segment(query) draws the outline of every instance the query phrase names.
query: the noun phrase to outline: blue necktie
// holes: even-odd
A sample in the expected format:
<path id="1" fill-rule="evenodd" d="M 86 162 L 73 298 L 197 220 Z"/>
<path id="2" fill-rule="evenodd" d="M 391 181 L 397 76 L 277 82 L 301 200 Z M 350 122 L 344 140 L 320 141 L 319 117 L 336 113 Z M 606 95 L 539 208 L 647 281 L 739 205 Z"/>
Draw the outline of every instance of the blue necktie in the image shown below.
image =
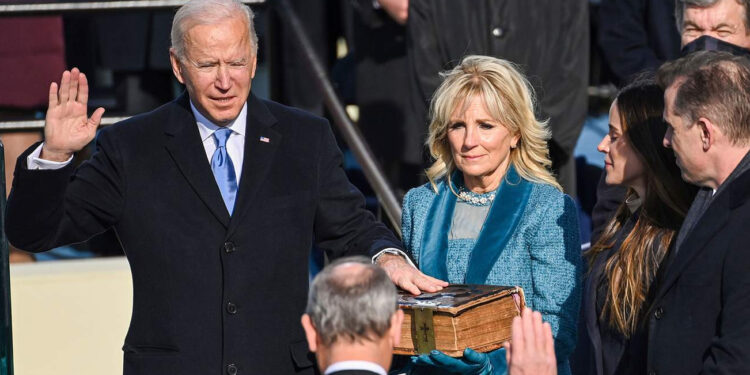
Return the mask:
<path id="1" fill-rule="evenodd" d="M 211 167 L 225 204 L 230 215 L 232 215 L 237 191 L 237 179 L 232 161 L 227 152 L 226 145 L 227 140 L 232 132 L 229 128 L 221 128 L 212 133 L 218 146 L 211 159 Z"/>

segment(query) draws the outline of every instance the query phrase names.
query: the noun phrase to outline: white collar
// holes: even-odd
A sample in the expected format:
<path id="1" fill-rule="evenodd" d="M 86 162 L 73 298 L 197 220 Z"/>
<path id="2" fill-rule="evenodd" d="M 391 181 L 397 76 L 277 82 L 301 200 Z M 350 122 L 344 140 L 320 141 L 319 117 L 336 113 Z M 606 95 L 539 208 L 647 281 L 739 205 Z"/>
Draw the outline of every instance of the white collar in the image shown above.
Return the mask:
<path id="1" fill-rule="evenodd" d="M 212 136 L 214 132 L 220 128 L 220 127 L 214 124 L 201 114 L 193 104 L 191 99 L 190 103 L 191 109 L 195 117 L 202 142 L 206 141 L 206 139 Z M 246 131 L 247 107 L 247 102 L 245 102 L 241 111 L 235 120 L 225 127 L 242 136 L 244 136 Z"/>
<path id="2" fill-rule="evenodd" d="M 325 371 L 325 375 L 338 371 L 351 370 L 365 370 L 369 371 L 374 372 L 380 375 L 387 375 L 386 371 L 379 365 L 373 362 L 354 360 L 350 361 L 345 361 L 337 362 L 329 366 Z"/>

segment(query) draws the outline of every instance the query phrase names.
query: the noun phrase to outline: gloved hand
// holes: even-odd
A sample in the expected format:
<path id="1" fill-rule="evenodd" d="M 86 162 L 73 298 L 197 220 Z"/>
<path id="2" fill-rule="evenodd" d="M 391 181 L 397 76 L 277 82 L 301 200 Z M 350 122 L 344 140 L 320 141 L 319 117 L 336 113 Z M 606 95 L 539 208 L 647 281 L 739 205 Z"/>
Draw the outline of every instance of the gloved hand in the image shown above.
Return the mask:
<path id="1" fill-rule="evenodd" d="M 431 351 L 429 355 L 423 354 L 417 357 L 412 357 L 412 363 L 416 366 L 426 366 L 431 367 L 448 372 L 456 374 L 469 375 L 491 375 L 493 372 L 493 367 L 490 358 L 487 354 L 479 353 L 467 347 L 462 358 L 453 358 L 437 350 Z"/>

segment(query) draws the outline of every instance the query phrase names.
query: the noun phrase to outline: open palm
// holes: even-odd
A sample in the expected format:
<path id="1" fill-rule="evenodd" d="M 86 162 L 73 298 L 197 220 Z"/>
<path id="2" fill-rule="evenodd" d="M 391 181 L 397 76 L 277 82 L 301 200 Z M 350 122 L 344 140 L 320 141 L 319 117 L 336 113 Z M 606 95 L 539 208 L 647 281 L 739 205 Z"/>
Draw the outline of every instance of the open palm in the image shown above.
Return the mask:
<path id="1" fill-rule="evenodd" d="M 45 141 L 41 157 L 48 160 L 61 161 L 67 160 L 75 152 L 80 150 L 93 140 L 104 111 L 101 107 L 96 109 L 91 117 L 87 117 L 88 83 L 85 74 L 81 73 L 76 67 L 69 71 L 64 71 L 58 90 L 58 84 L 53 82 L 50 86 L 49 95 L 49 104 L 46 116 L 45 131 Z"/>

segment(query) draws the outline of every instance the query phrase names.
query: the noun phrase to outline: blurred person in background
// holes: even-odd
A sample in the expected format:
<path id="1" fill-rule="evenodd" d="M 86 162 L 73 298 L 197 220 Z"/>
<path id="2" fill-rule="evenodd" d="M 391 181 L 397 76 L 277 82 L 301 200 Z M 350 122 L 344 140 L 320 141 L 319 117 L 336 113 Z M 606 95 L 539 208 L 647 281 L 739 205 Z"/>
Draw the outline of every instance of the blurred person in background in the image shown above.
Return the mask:
<path id="1" fill-rule="evenodd" d="M 605 154 L 606 184 L 627 187 L 627 198 L 607 225 L 601 237 L 586 254 L 590 265 L 585 282 L 582 308 L 587 335 L 582 335 L 579 340 L 590 340 L 588 372 L 578 371 L 582 375 L 586 373 L 599 375 L 630 374 L 645 374 L 646 339 L 645 312 L 649 306 L 649 294 L 658 269 L 669 249 L 695 195 L 696 188 L 682 180 L 672 152 L 661 145 L 668 125 L 662 119 L 664 108 L 663 90 L 651 79 L 640 79 L 623 88 L 610 108 L 609 134 L 605 135 L 598 147 L 599 151 Z"/>
<path id="2" fill-rule="evenodd" d="M 453 69 L 442 74 L 444 80 L 432 100 L 430 112 L 432 116 L 428 143 L 435 161 L 426 173 L 431 182 L 407 192 L 403 204 L 402 228 L 404 244 L 425 274 L 454 283 L 505 285 L 517 285 L 524 288 L 527 305 L 540 312 L 550 324 L 554 335 L 559 374 L 569 374 L 568 357 L 574 347 L 580 295 L 581 257 L 576 207 L 571 198 L 565 195 L 547 168 L 551 164 L 546 143 L 550 135 L 546 122 L 538 120 L 533 111 L 534 105 L 533 89 L 514 64 L 497 58 L 485 56 L 467 56 Z M 502 373 L 506 370 L 505 354 L 502 349 L 484 355 L 467 349 L 464 358 L 454 360 L 439 351 L 413 358 L 413 373 L 450 373 L 477 374 Z"/>
<path id="3" fill-rule="evenodd" d="M 679 57 L 680 49 L 680 36 L 675 26 L 675 0 L 602 0 L 598 11 L 599 25 L 597 41 L 607 65 L 614 75 L 618 85 L 624 86 L 640 73 L 647 71 L 655 72 L 662 63 Z"/>
<path id="4" fill-rule="evenodd" d="M 350 0 L 354 13 L 353 41 L 352 45 L 356 76 L 355 80 L 354 101 L 359 107 L 358 125 L 392 186 L 397 190 L 399 198 L 408 190 L 424 182 L 422 159 L 424 148 L 424 127 L 422 123 L 413 119 L 409 103 L 409 76 L 405 25 L 408 17 L 408 0 Z"/>

